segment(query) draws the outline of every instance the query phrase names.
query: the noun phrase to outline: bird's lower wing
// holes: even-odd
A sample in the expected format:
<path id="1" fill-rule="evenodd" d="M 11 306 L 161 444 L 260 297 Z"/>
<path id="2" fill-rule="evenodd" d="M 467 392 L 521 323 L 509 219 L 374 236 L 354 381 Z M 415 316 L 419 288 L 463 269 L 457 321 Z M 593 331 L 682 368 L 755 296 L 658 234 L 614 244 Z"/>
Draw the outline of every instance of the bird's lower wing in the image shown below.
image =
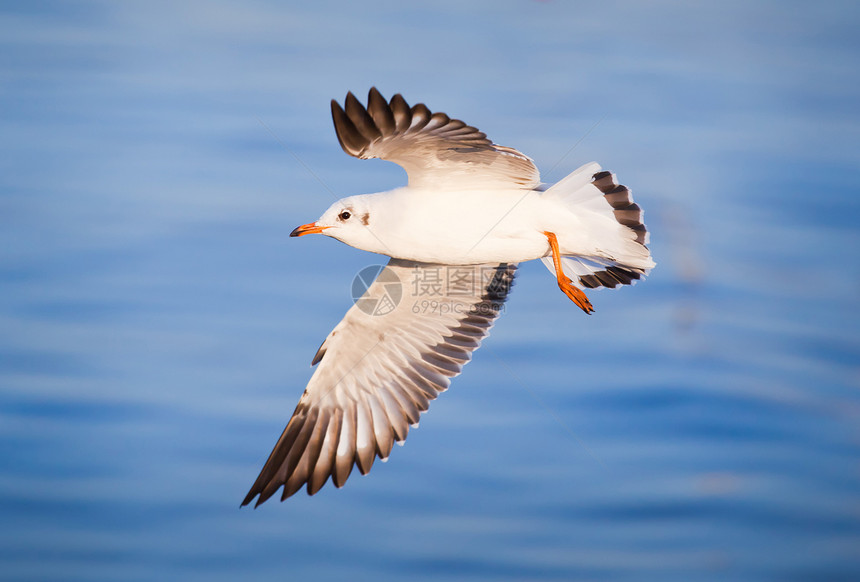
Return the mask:
<path id="1" fill-rule="evenodd" d="M 337 487 L 343 486 L 355 464 L 363 475 L 369 471 L 376 457 L 387 459 L 394 443 L 405 440 L 409 429 L 438 394 L 448 388 L 451 378 L 459 374 L 492 326 L 503 305 L 512 284 L 516 269 L 516 264 L 457 266 L 421 263 L 392 259 L 372 284 L 325 340 L 312 362 L 318 365 L 288 424 L 242 504 L 247 506 L 256 496 L 258 506 L 283 486 L 282 501 L 306 485 L 308 493 L 314 495 L 330 477 Z"/>

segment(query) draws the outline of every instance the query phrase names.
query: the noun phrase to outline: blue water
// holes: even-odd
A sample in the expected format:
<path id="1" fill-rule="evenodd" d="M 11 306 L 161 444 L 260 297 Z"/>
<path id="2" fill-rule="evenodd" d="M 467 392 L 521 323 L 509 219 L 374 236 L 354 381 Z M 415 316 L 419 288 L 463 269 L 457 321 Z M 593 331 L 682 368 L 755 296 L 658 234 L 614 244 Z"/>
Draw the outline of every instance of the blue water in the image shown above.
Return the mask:
<path id="1" fill-rule="evenodd" d="M 0 9 L 0 565 L 3 580 L 547 580 L 860 580 L 860 246 L 858 8 L 853 2 L 725 2 L 695 6 L 677 2 L 522 2 L 437 3 L 113 2 L 5 2 Z M 550 182 L 592 159 L 617 172 L 645 209 L 658 269 L 640 286 L 589 294 L 598 312 L 588 318 L 564 297 L 541 264 L 523 264 L 505 314 L 473 361 L 389 460 L 344 487 L 238 509 L 310 376 L 309 363 L 318 345 L 349 305 L 352 276 L 381 259 L 322 237 L 287 238 L 292 227 L 315 219 L 336 197 L 400 186 L 405 176 L 395 165 L 351 159 L 338 148 L 329 117 L 329 99 L 373 86 L 459 117 L 532 156 Z"/>

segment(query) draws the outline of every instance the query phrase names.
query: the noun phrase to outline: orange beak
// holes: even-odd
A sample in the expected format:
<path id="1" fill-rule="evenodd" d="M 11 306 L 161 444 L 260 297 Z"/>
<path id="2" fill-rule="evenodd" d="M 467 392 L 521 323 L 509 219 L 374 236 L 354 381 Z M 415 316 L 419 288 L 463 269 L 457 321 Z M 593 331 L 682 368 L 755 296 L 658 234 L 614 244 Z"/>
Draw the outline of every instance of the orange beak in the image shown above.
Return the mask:
<path id="1" fill-rule="evenodd" d="M 290 233 L 290 237 L 296 237 L 308 234 L 315 234 L 320 233 L 327 228 L 330 228 L 327 226 L 319 226 L 315 223 L 307 223 L 309 224 L 302 225 L 296 228 Z"/>

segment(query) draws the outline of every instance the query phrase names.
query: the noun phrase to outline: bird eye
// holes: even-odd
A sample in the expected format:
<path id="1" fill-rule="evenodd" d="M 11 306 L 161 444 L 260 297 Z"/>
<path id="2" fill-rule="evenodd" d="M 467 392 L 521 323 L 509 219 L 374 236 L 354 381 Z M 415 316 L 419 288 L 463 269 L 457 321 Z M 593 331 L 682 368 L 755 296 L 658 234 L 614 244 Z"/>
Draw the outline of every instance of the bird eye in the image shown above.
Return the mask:
<path id="1" fill-rule="evenodd" d="M 347 220 L 351 217 L 351 213 L 345 210 L 340 213 L 339 218 L 342 220 Z"/>

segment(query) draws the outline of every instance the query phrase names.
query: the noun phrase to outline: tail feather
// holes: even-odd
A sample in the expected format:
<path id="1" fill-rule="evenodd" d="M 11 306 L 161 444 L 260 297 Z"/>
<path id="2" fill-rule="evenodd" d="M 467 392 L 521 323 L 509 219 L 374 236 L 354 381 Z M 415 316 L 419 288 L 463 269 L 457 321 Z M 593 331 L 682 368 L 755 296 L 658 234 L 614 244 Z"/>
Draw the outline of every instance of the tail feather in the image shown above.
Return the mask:
<path id="1" fill-rule="evenodd" d="M 592 182 L 604 195 L 604 199 L 612 206 L 615 217 L 618 222 L 636 232 L 638 244 L 647 245 L 649 238 L 648 232 L 643 222 L 643 211 L 633 200 L 630 190 L 625 186 L 618 184 L 615 175 L 607 171 L 600 171 L 593 175 Z"/>
<path id="2" fill-rule="evenodd" d="M 630 189 L 618 183 L 614 174 L 603 170 L 594 162 L 583 166 L 547 190 L 546 195 L 558 197 L 566 204 L 614 217 L 615 221 L 623 228 L 619 230 L 621 252 L 613 253 L 612 258 L 600 256 L 566 255 L 561 261 L 565 275 L 587 288 L 607 287 L 614 288 L 620 285 L 631 285 L 647 273 L 655 265 L 647 247 L 649 233 L 643 221 L 643 211 L 633 200 Z M 554 268 L 551 256 L 541 259 L 549 270 L 554 273 Z"/>
<path id="3" fill-rule="evenodd" d="M 567 256 L 561 258 L 562 267 L 565 275 L 573 281 L 578 281 L 584 288 L 596 288 L 601 287 L 614 288 L 620 285 L 632 285 L 647 272 L 643 269 L 626 266 L 617 262 L 597 257 Z M 542 257 L 542 261 L 551 272 L 555 273 L 552 257 Z"/>

